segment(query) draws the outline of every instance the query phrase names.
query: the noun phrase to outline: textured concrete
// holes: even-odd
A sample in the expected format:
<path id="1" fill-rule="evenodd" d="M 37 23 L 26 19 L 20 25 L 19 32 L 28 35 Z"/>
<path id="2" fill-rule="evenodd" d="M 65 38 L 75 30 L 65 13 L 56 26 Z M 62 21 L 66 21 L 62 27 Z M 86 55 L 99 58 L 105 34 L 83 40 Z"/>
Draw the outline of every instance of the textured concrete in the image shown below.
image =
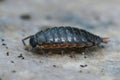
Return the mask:
<path id="1" fill-rule="evenodd" d="M 58 0 L 60 1 L 54 0 L 0 0 L 0 80 L 94 80 L 119 80 L 120 70 L 120 40 L 119 36 L 120 32 L 120 22 L 119 24 L 120 18 L 120 7 L 119 9 L 120 1 L 118 0 Z M 89 31 L 104 37 L 110 37 L 110 43 L 106 44 L 107 45 L 103 44 L 105 48 L 100 48 L 94 49 L 91 51 L 87 51 L 86 56 L 88 57 L 86 58 L 81 54 L 75 54 L 76 57 L 74 58 L 69 57 L 69 53 L 62 56 L 58 54 L 54 53 L 53 53 L 47 57 L 43 56 L 38 53 L 29 52 L 25 50 L 23 45 L 21 41 L 23 38 L 29 35 L 34 34 L 40 30 L 50 26 L 62 26 L 60 25 L 65 25 L 74 26 L 85 29 Z"/>

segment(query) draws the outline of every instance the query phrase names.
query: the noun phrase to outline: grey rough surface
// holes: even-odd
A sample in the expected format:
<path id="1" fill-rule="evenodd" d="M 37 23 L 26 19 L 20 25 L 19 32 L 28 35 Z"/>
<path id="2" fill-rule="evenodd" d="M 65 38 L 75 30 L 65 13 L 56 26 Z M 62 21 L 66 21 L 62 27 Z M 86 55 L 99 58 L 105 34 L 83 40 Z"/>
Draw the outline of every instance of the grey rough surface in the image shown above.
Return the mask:
<path id="1" fill-rule="evenodd" d="M 94 80 L 119 80 L 120 70 L 120 40 L 119 36 L 120 32 L 120 22 L 119 24 L 120 18 L 120 7 L 119 9 L 120 1 L 118 0 L 58 0 L 60 1 L 52 0 L 6 0 L 2 2 L 0 2 L 0 39 L 5 39 L 5 41 L 0 41 L 0 78 L 3 80 Z M 101 36 L 106 37 L 106 36 L 110 37 L 111 41 L 111 42 L 106 45 L 104 49 L 99 49 L 86 54 L 88 58 L 84 58 L 82 54 L 75 54 L 77 58 L 71 58 L 67 55 L 62 56 L 56 54 L 51 56 L 45 57 L 41 55 L 32 53 L 25 50 L 23 45 L 21 41 L 23 38 L 29 35 L 34 34 L 45 27 L 46 26 L 60 26 L 62 25 L 69 25 L 74 26 L 85 29 Z M 23 14 L 28 14 L 32 17 L 31 18 L 30 20 L 23 20 L 19 18 Z M 21 53 L 23 55 L 25 59 L 18 58 L 18 57 Z M 87 64 L 87 67 L 82 68 L 80 65 L 84 65 Z M 6 55 L 6 52 L 9 52 L 9 56 Z M 4 43 L 8 45 L 4 46 L 3 45 L 1 45 Z M 53 65 L 57 65 L 54 68 Z M 7 50 L 6 46 L 9 48 Z"/>

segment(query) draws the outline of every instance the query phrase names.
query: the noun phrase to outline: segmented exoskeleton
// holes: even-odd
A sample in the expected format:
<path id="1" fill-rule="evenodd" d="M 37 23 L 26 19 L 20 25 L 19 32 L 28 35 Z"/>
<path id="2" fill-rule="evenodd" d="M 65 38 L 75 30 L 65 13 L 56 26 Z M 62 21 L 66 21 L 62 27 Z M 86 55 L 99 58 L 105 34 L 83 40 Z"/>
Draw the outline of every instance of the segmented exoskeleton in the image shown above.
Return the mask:
<path id="1" fill-rule="evenodd" d="M 30 42 L 29 40 L 31 46 L 34 48 L 37 46 L 38 46 L 42 49 L 48 49 L 63 48 L 71 48 L 75 47 L 78 48 L 89 47 L 93 46 L 98 45 L 103 42 L 104 43 L 110 42 L 109 41 L 109 39 L 107 38 L 102 38 L 87 31 L 82 29 L 80 29 L 73 27 L 65 26 L 67 27 L 60 26 L 62 27 L 57 27 L 49 28 L 43 31 L 40 31 L 34 35 L 29 36 L 25 38 L 22 40 L 24 45 L 26 45 L 24 41 L 25 40 L 29 38 L 30 38 Z"/>

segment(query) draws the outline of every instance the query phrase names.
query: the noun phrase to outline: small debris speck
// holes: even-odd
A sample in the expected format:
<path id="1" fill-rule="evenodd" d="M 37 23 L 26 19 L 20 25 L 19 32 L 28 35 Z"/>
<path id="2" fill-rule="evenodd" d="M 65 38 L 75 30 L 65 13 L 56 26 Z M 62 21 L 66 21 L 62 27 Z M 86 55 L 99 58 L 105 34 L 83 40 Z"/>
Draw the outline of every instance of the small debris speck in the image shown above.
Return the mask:
<path id="1" fill-rule="evenodd" d="M 82 68 L 87 67 L 86 63 L 85 65 L 80 65 L 80 67 L 84 67 Z"/>
<path id="2" fill-rule="evenodd" d="M 6 41 L 3 39 L 1 39 L 1 41 Z"/>
<path id="3" fill-rule="evenodd" d="M 53 65 L 53 67 L 56 67 L 56 65 Z"/>
<path id="4" fill-rule="evenodd" d="M 11 61 L 11 63 L 14 63 L 14 61 Z"/>
<path id="5" fill-rule="evenodd" d="M 7 52 L 6 55 L 9 56 L 9 52 Z"/>
<path id="6" fill-rule="evenodd" d="M 90 73 L 90 71 L 87 71 L 87 73 Z"/>
<path id="7" fill-rule="evenodd" d="M 87 57 L 88 56 L 84 56 L 85 60 Z"/>
<path id="8" fill-rule="evenodd" d="M 17 71 L 13 70 L 12 73 L 15 73 Z"/>
<path id="9" fill-rule="evenodd" d="M 1 45 L 6 46 L 6 44 L 4 43 Z"/>
<path id="10" fill-rule="evenodd" d="M 46 17 L 47 20 L 51 20 L 52 18 L 52 16 L 48 15 Z"/>
<path id="11" fill-rule="evenodd" d="M 21 53 L 18 57 L 19 58 L 23 57 Z"/>
<path id="12" fill-rule="evenodd" d="M 8 49 L 7 45 L 6 48 L 7 49 Z"/>
<path id="13" fill-rule="evenodd" d="M 70 55 L 69 57 L 71 58 L 75 58 L 75 55 Z"/>
<path id="14" fill-rule="evenodd" d="M 24 59 L 24 57 L 21 58 Z"/>
<path id="15" fill-rule="evenodd" d="M 41 61 L 39 61 L 39 63 L 44 63 Z"/>
<path id="16" fill-rule="evenodd" d="M 78 71 L 81 73 L 82 73 L 82 70 Z"/>
<path id="17" fill-rule="evenodd" d="M 18 57 L 19 58 L 24 59 L 24 57 L 21 53 Z"/>
<path id="18" fill-rule="evenodd" d="M 30 20 L 31 18 L 32 17 L 28 14 L 22 14 L 20 17 L 21 19 L 26 20 Z"/>

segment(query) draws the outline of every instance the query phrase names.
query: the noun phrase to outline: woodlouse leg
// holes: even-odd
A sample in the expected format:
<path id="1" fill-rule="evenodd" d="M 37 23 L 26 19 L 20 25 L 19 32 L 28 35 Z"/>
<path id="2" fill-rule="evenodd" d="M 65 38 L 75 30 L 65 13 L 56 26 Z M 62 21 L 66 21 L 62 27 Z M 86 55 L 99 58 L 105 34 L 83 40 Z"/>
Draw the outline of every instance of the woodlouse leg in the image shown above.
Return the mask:
<path id="1" fill-rule="evenodd" d="M 84 48 L 84 52 L 83 50 L 82 54 L 85 59 L 86 57 L 87 59 L 86 55 L 88 51 L 88 48 Z"/>
<path id="2" fill-rule="evenodd" d="M 77 57 L 75 56 L 75 52 L 73 50 L 70 54 L 71 59 L 72 58 L 73 58 Z"/>
<path id="3" fill-rule="evenodd" d="M 35 48 L 33 48 L 30 50 L 28 51 L 34 52 L 35 50 Z"/>
<path id="4" fill-rule="evenodd" d="M 46 55 L 44 50 L 41 48 L 40 49 L 40 50 L 43 56 L 47 57 L 47 55 Z"/>
<path id="5" fill-rule="evenodd" d="M 84 58 L 87 58 L 86 53 L 84 52 L 82 52 Z"/>
<path id="6" fill-rule="evenodd" d="M 34 35 L 31 35 L 23 39 L 22 40 L 22 41 L 25 47 L 26 45 L 25 40 L 26 40 L 32 37 Z"/>
<path id="7" fill-rule="evenodd" d="M 62 50 L 61 53 L 62 57 L 64 54 L 64 50 Z"/>

